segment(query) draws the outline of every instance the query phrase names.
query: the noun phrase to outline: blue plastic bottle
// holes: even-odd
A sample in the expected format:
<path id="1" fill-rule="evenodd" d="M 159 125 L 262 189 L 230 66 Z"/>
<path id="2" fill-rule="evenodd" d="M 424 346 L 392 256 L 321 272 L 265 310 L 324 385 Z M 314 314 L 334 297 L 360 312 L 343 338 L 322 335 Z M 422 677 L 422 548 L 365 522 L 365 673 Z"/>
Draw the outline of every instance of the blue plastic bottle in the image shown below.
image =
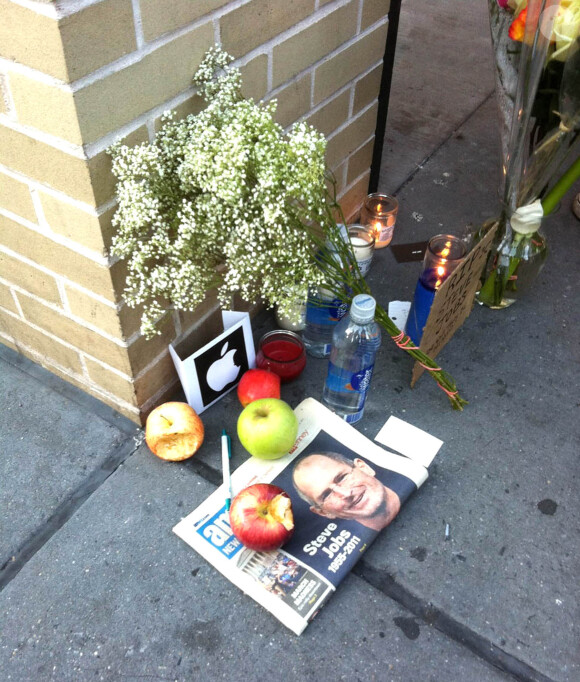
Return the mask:
<path id="1" fill-rule="evenodd" d="M 376 303 L 374 298 L 365 294 L 354 296 L 349 314 L 334 328 L 327 378 L 324 386 L 322 403 L 350 423 L 357 423 L 363 416 L 366 397 L 370 386 L 376 355 L 381 343 L 381 333 L 379 325 L 374 321 Z"/>

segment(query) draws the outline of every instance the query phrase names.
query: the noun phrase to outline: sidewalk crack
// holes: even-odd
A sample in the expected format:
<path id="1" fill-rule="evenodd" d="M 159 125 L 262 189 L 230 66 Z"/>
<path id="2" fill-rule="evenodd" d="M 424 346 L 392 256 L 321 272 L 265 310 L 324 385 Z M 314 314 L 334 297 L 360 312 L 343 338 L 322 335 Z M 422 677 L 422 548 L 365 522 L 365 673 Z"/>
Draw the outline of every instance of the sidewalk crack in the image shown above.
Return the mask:
<path id="1" fill-rule="evenodd" d="M 434 627 L 447 636 L 454 640 L 491 665 L 523 682 L 557 682 L 538 671 L 525 662 L 506 652 L 489 639 L 477 633 L 462 623 L 412 592 L 401 584 L 390 574 L 386 571 L 377 569 L 371 566 L 363 559 L 353 568 L 353 573 L 392 599 L 429 625 Z"/>

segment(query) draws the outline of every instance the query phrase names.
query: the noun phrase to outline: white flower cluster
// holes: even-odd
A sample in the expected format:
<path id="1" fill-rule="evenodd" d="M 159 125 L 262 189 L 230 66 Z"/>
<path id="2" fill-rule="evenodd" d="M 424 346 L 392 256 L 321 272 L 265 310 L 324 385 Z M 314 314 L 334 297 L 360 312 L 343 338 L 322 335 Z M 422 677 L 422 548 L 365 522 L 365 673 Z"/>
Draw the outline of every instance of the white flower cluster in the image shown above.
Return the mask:
<path id="1" fill-rule="evenodd" d="M 218 286 L 221 304 L 227 305 L 235 291 L 248 301 L 264 300 L 268 305 L 278 305 L 282 315 L 293 315 L 293 302 L 287 292 L 296 290 L 301 297 L 311 285 L 320 284 L 322 276 L 314 258 L 313 227 L 327 216 L 324 157 L 326 144 L 324 137 L 305 123 L 297 124 L 287 136 L 273 118 L 276 103 L 260 104 L 240 97 L 240 71 L 227 67 L 232 59 L 217 46 L 209 51 L 194 78 L 208 104 L 202 112 L 176 122 L 170 115 L 153 143 L 130 148 L 119 144 L 112 147 L 113 171 L 117 179 L 118 209 L 113 222 L 117 230 L 112 251 L 127 261 L 126 301 L 133 306 L 144 305 L 142 331 L 150 337 L 160 316 L 170 305 L 181 310 L 192 310 L 204 300 L 207 290 Z"/>

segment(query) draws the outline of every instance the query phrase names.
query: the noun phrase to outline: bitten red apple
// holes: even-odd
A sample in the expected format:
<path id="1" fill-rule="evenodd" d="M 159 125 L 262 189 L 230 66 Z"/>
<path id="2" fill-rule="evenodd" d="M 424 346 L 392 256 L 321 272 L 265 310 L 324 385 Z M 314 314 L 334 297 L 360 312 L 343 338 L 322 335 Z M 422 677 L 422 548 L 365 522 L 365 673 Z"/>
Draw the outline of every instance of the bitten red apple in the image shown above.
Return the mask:
<path id="1" fill-rule="evenodd" d="M 198 450 L 204 440 L 204 426 L 198 414 L 185 402 L 167 402 L 154 409 L 149 415 L 146 422 L 146 442 L 152 452 L 163 460 L 174 461 L 181 461 L 189 458 Z"/>
<path id="2" fill-rule="evenodd" d="M 290 498 L 284 490 L 276 485 L 265 483 L 257 483 L 244 489 L 233 498 L 230 510 L 230 525 L 234 534 L 240 542 L 250 549 L 257 551 L 271 551 L 279 548 L 290 538 L 293 532 L 294 524 Z"/>
<path id="3" fill-rule="evenodd" d="M 280 377 L 272 372 L 262 369 L 249 369 L 243 375 L 237 387 L 237 395 L 243 407 L 256 400 L 264 398 L 275 398 L 279 399 L 281 394 L 281 382 Z"/>

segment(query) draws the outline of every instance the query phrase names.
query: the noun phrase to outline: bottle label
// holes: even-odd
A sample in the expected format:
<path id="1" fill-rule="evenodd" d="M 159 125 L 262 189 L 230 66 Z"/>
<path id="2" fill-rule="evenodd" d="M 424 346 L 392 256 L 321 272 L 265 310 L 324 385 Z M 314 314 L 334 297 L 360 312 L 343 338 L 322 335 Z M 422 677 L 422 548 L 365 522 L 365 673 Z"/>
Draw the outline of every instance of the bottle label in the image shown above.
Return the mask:
<path id="1" fill-rule="evenodd" d="M 348 308 L 346 303 L 337 298 L 327 301 L 317 298 L 312 297 L 308 302 L 306 317 L 308 323 L 318 325 L 333 325 L 342 319 L 346 313 Z"/>
<path id="2" fill-rule="evenodd" d="M 352 374 L 346 373 L 329 361 L 329 367 L 326 385 L 331 391 L 344 392 L 346 391 L 359 393 L 363 399 L 369 388 L 374 367 L 374 364 L 362 369 L 357 372 Z"/>

